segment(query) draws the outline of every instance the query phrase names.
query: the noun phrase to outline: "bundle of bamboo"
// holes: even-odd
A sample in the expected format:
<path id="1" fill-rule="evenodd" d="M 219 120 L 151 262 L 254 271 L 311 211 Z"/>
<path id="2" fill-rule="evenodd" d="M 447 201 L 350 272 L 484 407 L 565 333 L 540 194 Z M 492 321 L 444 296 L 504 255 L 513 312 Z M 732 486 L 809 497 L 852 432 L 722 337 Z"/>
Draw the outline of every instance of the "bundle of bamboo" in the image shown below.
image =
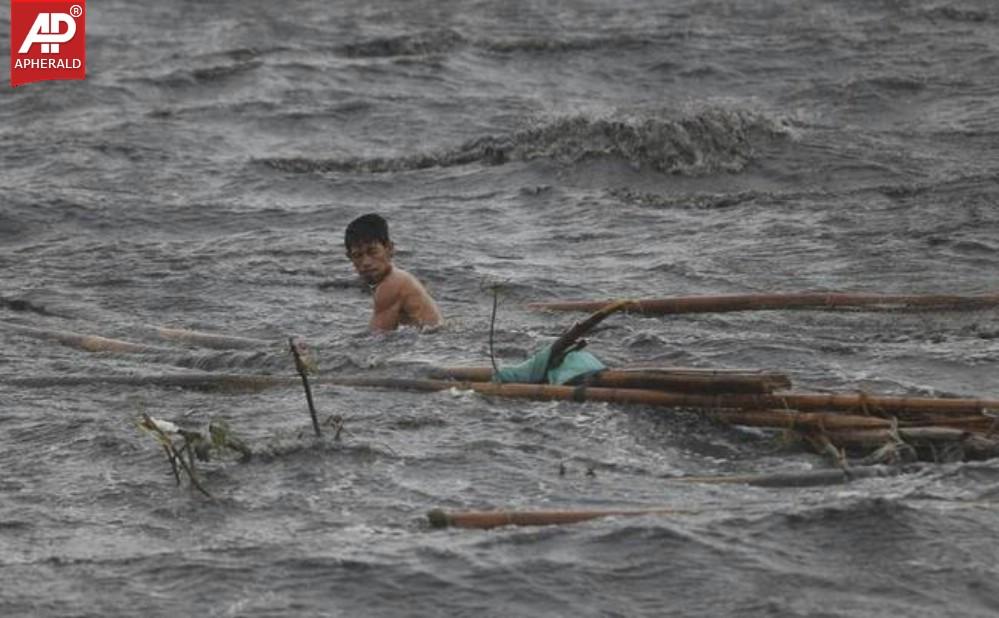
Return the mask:
<path id="1" fill-rule="evenodd" d="M 852 394 L 830 394 L 783 392 L 781 388 L 790 388 L 790 383 L 771 373 L 768 378 L 741 376 L 737 382 L 712 376 L 707 380 L 659 372 L 623 375 L 608 371 L 592 380 L 585 390 L 588 399 L 709 410 L 716 419 L 735 424 L 782 429 L 800 434 L 807 442 L 844 465 L 848 451 L 868 451 L 865 462 L 906 458 L 928 459 L 983 458 L 999 455 L 999 420 L 992 410 L 999 411 L 999 400 L 922 398 Z M 669 315 L 690 313 L 770 310 L 851 310 L 876 311 L 975 310 L 999 306 L 999 293 L 971 296 L 947 295 L 897 295 L 814 292 L 810 293 L 717 295 L 634 300 L 580 301 L 531 303 L 530 308 L 551 311 L 589 311 L 597 313 L 568 332 L 586 328 L 616 312 L 630 312 L 648 315 Z M 552 387 L 539 387 L 538 397 L 584 399 L 579 389 L 569 392 L 554 391 Z M 439 375 L 470 380 L 482 375 L 466 370 L 443 370 Z M 522 390 L 510 389 L 510 396 L 524 396 Z"/>
<path id="2" fill-rule="evenodd" d="M 493 396 L 544 400 L 597 401 L 702 411 L 717 420 L 734 425 L 761 427 L 787 431 L 844 465 L 848 455 L 859 455 L 864 463 L 896 462 L 908 459 L 930 460 L 979 459 L 999 456 L 999 413 L 999 400 L 892 396 L 861 393 L 810 393 L 776 390 L 790 384 L 786 376 L 765 372 L 671 368 L 645 369 L 638 372 L 608 370 L 593 377 L 588 383 L 575 386 L 559 386 L 536 384 L 500 384 L 489 382 L 490 370 L 484 367 L 436 368 L 431 375 L 460 381 L 437 380 L 352 382 L 356 385 L 402 387 L 429 391 L 451 386 Z"/>

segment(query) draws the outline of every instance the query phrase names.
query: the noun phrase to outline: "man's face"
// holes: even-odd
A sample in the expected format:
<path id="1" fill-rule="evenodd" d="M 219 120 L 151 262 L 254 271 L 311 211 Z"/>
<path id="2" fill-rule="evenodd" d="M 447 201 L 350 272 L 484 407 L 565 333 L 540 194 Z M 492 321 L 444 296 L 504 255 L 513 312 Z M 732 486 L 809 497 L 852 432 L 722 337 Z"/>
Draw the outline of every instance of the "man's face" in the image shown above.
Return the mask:
<path id="1" fill-rule="evenodd" d="M 386 244 L 376 241 L 355 244 L 348 249 L 347 254 L 358 274 L 369 284 L 373 285 L 378 283 L 391 272 L 392 266 L 393 246 L 391 242 Z"/>

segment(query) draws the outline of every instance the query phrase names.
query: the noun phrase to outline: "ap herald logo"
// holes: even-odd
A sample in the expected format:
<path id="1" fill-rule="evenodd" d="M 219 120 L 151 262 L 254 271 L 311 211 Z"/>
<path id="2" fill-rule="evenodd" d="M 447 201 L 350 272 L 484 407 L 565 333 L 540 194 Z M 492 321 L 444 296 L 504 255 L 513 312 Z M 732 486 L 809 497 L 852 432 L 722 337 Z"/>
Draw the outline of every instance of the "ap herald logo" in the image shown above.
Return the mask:
<path id="1" fill-rule="evenodd" d="M 70 80 L 85 79 L 85 0 L 56 1 L 52 0 L 11 0 L 11 85 L 15 87 L 27 83 L 46 80 Z"/>

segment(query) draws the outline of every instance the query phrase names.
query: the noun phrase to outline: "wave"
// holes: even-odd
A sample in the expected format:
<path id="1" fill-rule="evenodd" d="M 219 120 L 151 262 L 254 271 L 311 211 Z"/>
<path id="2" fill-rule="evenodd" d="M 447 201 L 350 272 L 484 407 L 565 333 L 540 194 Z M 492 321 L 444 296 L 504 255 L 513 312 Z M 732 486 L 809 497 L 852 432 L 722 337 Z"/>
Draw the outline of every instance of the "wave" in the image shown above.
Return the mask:
<path id="1" fill-rule="evenodd" d="M 962 23 L 983 23 L 989 21 L 992 16 L 989 11 L 944 5 L 930 8 L 924 10 L 922 14 L 931 21 L 941 20 Z"/>
<path id="2" fill-rule="evenodd" d="M 262 158 L 255 161 L 277 170 L 294 173 L 339 172 L 384 173 L 473 164 L 500 165 L 513 161 L 548 159 L 564 164 L 572 164 L 595 158 L 608 157 L 622 159 L 637 169 L 650 169 L 668 174 L 701 175 L 720 171 L 739 172 L 752 160 L 754 140 L 784 134 L 786 130 L 779 122 L 760 114 L 743 111 L 714 109 L 687 118 L 671 119 L 654 116 L 635 118 L 597 118 L 581 115 L 558 118 L 535 127 L 504 136 L 482 136 L 451 149 L 399 157 L 329 159 L 303 158 Z"/>
<path id="3" fill-rule="evenodd" d="M 17 298 L 0 296 L 0 307 L 17 312 L 29 312 L 44 316 L 52 316 L 63 317 L 62 314 L 52 311 L 45 306 L 37 302 L 23 298 Z"/>
<path id="4" fill-rule="evenodd" d="M 484 40 L 476 42 L 476 46 L 491 52 L 502 53 L 529 52 L 536 53 L 555 53 L 581 51 L 588 51 L 602 49 L 640 49 L 656 44 L 652 39 L 625 35 L 578 37 L 563 39 L 545 37 L 498 40 Z"/>
<path id="5" fill-rule="evenodd" d="M 466 43 L 466 39 L 456 31 L 448 29 L 442 29 L 425 32 L 387 37 L 380 37 L 347 44 L 340 46 L 337 51 L 343 55 L 352 58 L 376 58 L 421 55 L 446 52 Z"/>
<path id="6" fill-rule="evenodd" d="M 162 75 L 144 75 L 128 78 L 129 81 L 176 88 L 195 85 L 220 84 L 229 80 L 257 70 L 265 64 L 260 60 L 213 63 L 198 68 L 179 68 Z"/>
<path id="7" fill-rule="evenodd" d="M 0 211 L 0 240 L 11 243 L 22 238 L 28 233 L 29 227 L 25 222 L 15 217 L 10 213 Z"/>
<path id="8" fill-rule="evenodd" d="M 564 38 L 550 37 L 531 37 L 500 39 L 469 39 L 453 29 L 438 29 L 427 31 L 367 39 L 339 46 L 336 50 L 339 54 L 351 58 L 385 58 L 447 53 L 463 47 L 471 47 L 489 52 L 502 54 L 519 53 L 555 53 L 609 49 L 639 49 L 655 44 L 651 39 L 629 35 L 583 36 Z"/>
<path id="9" fill-rule="evenodd" d="M 962 194 L 970 190 L 985 193 L 993 193 L 999 183 L 999 175 L 993 173 L 958 175 L 950 178 L 926 182 L 913 182 L 893 184 L 874 184 L 845 187 L 838 190 L 822 189 L 794 190 L 790 191 L 746 190 L 729 193 L 696 193 L 676 195 L 667 195 L 642 191 L 625 186 L 606 189 L 603 193 L 608 197 L 630 205 L 656 209 L 722 209 L 736 207 L 746 204 L 766 204 L 770 206 L 798 203 L 806 201 L 862 197 L 874 193 L 899 201 L 927 195 L 938 195 L 945 196 L 956 193 Z M 996 248 L 991 243 L 967 248 L 990 251 Z"/>
<path id="10" fill-rule="evenodd" d="M 607 195 L 628 204 L 655 209 L 719 209 L 735 207 L 748 202 L 753 202 L 765 197 L 776 199 L 778 194 L 751 190 L 734 193 L 700 194 L 672 196 L 641 192 L 627 187 L 618 187 L 606 191 Z"/>

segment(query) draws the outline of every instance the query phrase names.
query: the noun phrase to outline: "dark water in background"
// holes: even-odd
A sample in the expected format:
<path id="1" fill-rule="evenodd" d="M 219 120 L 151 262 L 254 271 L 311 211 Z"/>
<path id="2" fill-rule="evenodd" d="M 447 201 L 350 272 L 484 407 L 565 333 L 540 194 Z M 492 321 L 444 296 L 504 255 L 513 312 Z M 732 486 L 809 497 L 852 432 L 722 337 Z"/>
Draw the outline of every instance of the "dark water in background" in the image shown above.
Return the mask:
<path id="1" fill-rule="evenodd" d="M 525 312 L 526 300 L 796 290 L 981 293 L 994 290 L 999 256 L 999 7 L 985 0 L 624 2 L 93 2 L 88 9 L 88 80 L 0 88 L 0 298 L 23 301 L 0 309 L 2 323 L 101 334 L 171 348 L 146 354 L 92 354 L 1 329 L 0 378 L 89 374 L 142 375 L 210 371 L 294 374 L 280 344 L 255 350 L 210 350 L 150 340 L 144 325 L 168 325 L 275 340 L 297 333 L 317 348 L 323 372 L 413 376 L 426 364 L 486 364 L 491 282 L 507 282 L 496 327 L 500 361 L 517 361 L 573 319 Z M 803 490 L 677 485 L 667 476 L 802 470 L 827 464 L 766 434 L 723 427 L 687 414 L 606 405 L 493 401 L 465 393 L 418 394 L 325 387 L 315 393 L 322 414 L 343 414 L 348 432 L 341 442 L 311 440 L 302 392 L 295 388 L 241 394 L 99 385 L 29 388 L 0 384 L 0 615 L 167 615 L 984 616 L 999 613 L 996 463 L 950 465 L 914 476 Z M 800 387 L 899 393 L 999 396 L 997 315 L 989 311 L 957 315 L 769 313 L 657 318 L 615 316 L 590 344 L 607 362 L 780 369 Z M 450 320 L 441 334 L 366 334 L 370 297 L 353 286 L 340 239 L 349 219 L 375 209 L 390 218 L 401 264 L 425 280 Z M 201 428 L 212 418 L 225 419 L 263 455 L 248 463 L 211 463 L 204 478 L 217 502 L 175 487 L 160 451 L 133 423 L 141 411 Z M 422 522 L 428 508 L 564 508 L 656 506 L 693 510 L 693 516 L 602 520 L 568 527 L 434 532 Z M 2 48 L 9 48 L 7 13 L 0 16 Z"/>

